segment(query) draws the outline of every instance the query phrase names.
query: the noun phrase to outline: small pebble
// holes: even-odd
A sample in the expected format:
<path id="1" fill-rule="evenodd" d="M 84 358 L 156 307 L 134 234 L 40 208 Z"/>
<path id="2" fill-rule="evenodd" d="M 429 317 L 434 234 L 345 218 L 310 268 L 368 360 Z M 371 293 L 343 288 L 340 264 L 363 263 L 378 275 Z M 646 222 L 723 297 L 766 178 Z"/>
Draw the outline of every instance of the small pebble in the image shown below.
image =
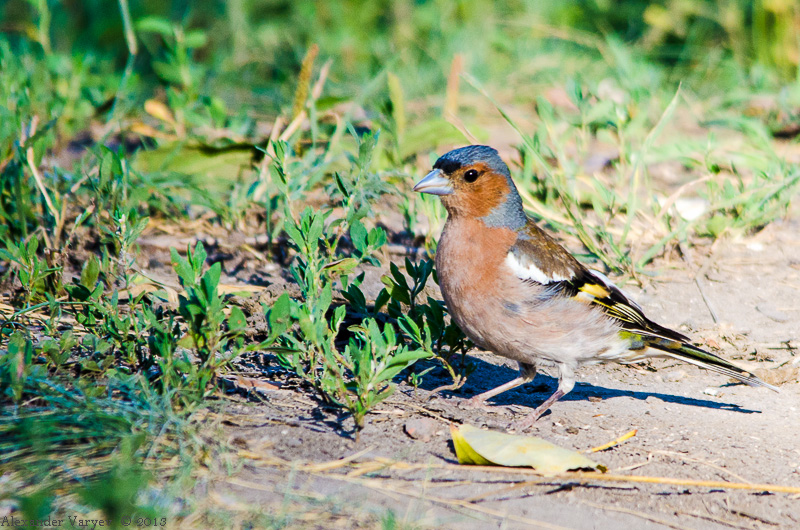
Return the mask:
<path id="1" fill-rule="evenodd" d="M 709 395 L 715 397 L 719 397 L 720 393 L 719 389 L 708 387 L 703 392 L 704 394 Z"/>
<path id="2" fill-rule="evenodd" d="M 506 430 L 509 426 L 509 422 L 503 422 L 495 420 L 490 420 L 483 421 L 483 426 L 490 430 L 502 431 Z"/>
<path id="3" fill-rule="evenodd" d="M 674 206 L 680 216 L 689 221 L 695 220 L 704 214 L 709 209 L 709 203 L 705 199 L 699 198 L 679 198 L 674 202 Z"/>
<path id="4" fill-rule="evenodd" d="M 439 428 L 438 422 L 430 418 L 414 418 L 405 423 L 404 430 L 409 437 L 425 442 L 429 441 L 435 435 Z"/>

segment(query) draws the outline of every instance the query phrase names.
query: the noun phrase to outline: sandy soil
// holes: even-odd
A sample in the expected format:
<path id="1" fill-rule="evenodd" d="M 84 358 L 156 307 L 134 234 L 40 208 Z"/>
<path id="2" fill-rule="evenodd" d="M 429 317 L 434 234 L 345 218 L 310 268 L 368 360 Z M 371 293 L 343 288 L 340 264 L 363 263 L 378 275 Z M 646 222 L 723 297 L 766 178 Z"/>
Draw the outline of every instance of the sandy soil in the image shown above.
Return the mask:
<path id="1" fill-rule="evenodd" d="M 317 401 L 298 381 L 284 375 L 267 356 L 255 355 L 242 361 L 242 374 L 280 385 L 281 389 L 237 398 L 224 409 L 223 432 L 247 457 L 243 468 L 232 476 L 220 477 L 206 485 L 224 503 L 252 505 L 277 513 L 300 498 L 318 507 L 295 521 L 297 527 L 379 528 L 380 514 L 391 508 L 399 521 L 425 528 L 559 528 L 582 529 L 633 528 L 651 529 L 800 528 L 800 495 L 715 487 L 619 482 L 572 482 L 504 472 L 478 472 L 457 464 L 449 433 L 450 422 L 502 430 L 514 419 L 530 411 L 555 389 L 556 379 L 542 373 L 532 383 L 494 398 L 486 410 L 463 409 L 459 405 L 464 399 L 515 377 L 516 366 L 487 352 L 473 352 L 477 369 L 459 392 L 435 390 L 450 381 L 434 369 L 416 389 L 405 383 L 367 419 L 367 427 L 355 438 L 351 419 Z M 781 394 L 733 383 L 722 376 L 669 359 L 632 366 L 607 365 L 582 368 L 576 389 L 541 418 L 531 433 L 564 447 L 582 451 L 608 442 L 635 428 L 638 434 L 620 446 L 592 455 L 614 474 L 800 487 L 800 353 L 800 295 L 800 216 L 794 215 L 788 220 L 774 223 L 753 237 L 722 241 L 711 249 L 693 248 L 693 263 L 661 260 L 653 267 L 662 273 L 642 288 L 624 287 L 654 320 L 682 331 L 781 388 Z M 380 458 L 411 464 L 407 469 L 375 467 Z M 708 304 L 704 301 L 692 275 L 699 267 Z M 315 469 L 308 468 L 311 463 L 327 464 Z M 406 433 L 417 428 L 416 440 Z"/>

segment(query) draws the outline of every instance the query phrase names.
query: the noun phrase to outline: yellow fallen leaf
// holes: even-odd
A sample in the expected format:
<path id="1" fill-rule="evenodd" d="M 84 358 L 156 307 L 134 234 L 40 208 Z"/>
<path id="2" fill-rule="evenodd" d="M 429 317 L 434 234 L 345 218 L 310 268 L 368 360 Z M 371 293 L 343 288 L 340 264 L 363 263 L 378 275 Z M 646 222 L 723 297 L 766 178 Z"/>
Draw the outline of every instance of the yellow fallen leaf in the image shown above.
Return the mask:
<path id="1" fill-rule="evenodd" d="M 148 137 L 171 141 L 175 141 L 179 138 L 176 135 L 164 132 L 157 129 L 140 121 L 137 121 L 130 124 L 128 128 L 130 131 Z"/>
<path id="2" fill-rule="evenodd" d="M 472 448 L 465 438 L 460 429 L 453 424 L 451 424 L 450 429 L 452 438 L 459 463 L 463 464 L 484 465 L 494 465 L 494 463 L 484 458 Z M 461 428 L 462 430 L 466 427 L 474 428 L 464 424 Z"/>
<path id="3" fill-rule="evenodd" d="M 154 283 L 138 283 L 133 285 L 128 289 L 121 290 L 118 294 L 120 300 L 126 301 L 135 298 L 144 292 L 149 293 L 153 293 L 157 295 L 163 293 L 162 298 L 166 297 L 167 301 L 173 306 L 177 306 L 179 301 L 178 296 L 178 292 L 174 289 L 166 285 Z"/>
<path id="4" fill-rule="evenodd" d="M 218 286 L 218 292 L 222 294 L 234 294 L 241 293 L 245 294 L 250 293 L 259 293 L 266 290 L 266 288 L 262 286 L 246 285 L 222 284 L 221 282 Z"/>
<path id="5" fill-rule="evenodd" d="M 545 475 L 553 475 L 576 469 L 595 469 L 605 472 L 606 468 L 596 463 L 580 453 L 559 447 L 538 437 L 508 434 L 494 431 L 482 430 L 466 424 L 458 428 L 451 426 L 451 434 L 458 459 L 460 464 L 489 465 L 496 465 L 508 467 L 530 467 Z"/>
<path id="6" fill-rule="evenodd" d="M 148 99 L 144 105 L 145 112 L 158 119 L 174 125 L 176 122 L 170 109 L 163 103 L 154 99 Z"/>

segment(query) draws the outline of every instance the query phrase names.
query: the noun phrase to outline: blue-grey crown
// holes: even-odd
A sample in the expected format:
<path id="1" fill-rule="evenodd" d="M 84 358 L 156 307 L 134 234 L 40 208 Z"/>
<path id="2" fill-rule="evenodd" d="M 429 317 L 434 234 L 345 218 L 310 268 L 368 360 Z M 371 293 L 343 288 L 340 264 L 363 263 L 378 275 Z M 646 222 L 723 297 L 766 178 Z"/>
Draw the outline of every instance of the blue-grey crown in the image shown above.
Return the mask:
<path id="1" fill-rule="evenodd" d="M 453 150 L 441 156 L 436 162 L 432 168 L 439 169 L 448 174 L 461 168 L 478 162 L 482 162 L 496 172 L 504 175 L 510 178 L 510 174 L 507 166 L 500 157 L 497 151 L 493 147 L 482 145 L 472 145 Z"/>

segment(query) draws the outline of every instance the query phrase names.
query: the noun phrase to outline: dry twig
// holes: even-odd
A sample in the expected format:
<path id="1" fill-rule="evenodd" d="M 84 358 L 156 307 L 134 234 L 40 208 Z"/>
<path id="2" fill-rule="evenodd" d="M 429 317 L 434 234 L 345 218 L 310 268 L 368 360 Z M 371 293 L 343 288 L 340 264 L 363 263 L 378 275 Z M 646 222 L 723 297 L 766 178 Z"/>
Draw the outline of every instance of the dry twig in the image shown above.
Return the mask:
<path id="1" fill-rule="evenodd" d="M 633 429 L 625 434 L 607 443 L 590 449 L 584 452 L 591 453 L 603 451 L 610 448 L 622 443 L 637 435 L 638 429 Z"/>

